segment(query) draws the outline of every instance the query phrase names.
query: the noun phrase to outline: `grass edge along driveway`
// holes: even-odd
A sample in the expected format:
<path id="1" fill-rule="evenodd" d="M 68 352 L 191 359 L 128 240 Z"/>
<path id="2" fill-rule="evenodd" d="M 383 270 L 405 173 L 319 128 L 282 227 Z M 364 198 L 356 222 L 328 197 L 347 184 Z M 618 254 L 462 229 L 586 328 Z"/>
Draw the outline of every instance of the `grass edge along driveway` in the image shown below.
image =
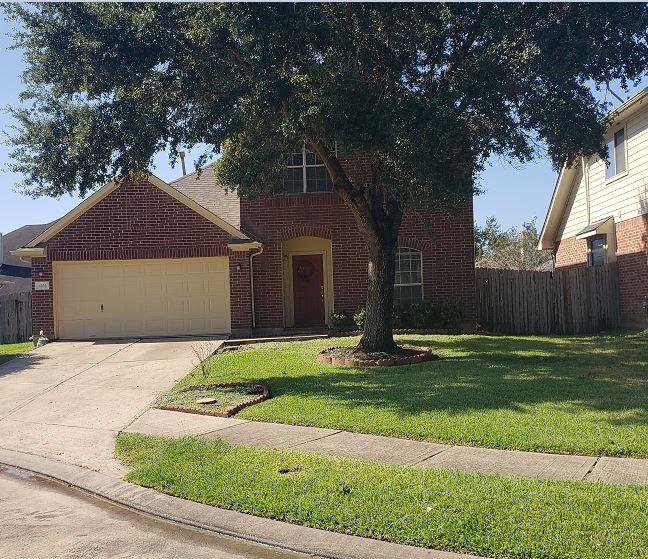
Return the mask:
<path id="1" fill-rule="evenodd" d="M 357 338 L 339 338 L 310 341 L 257 344 L 214 356 L 210 361 L 210 382 L 242 381 L 263 384 L 270 389 L 271 399 L 241 411 L 236 417 L 254 420 L 324 427 L 388 436 L 472 446 L 573 454 L 648 457 L 648 333 L 623 333 L 615 335 L 547 337 L 408 335 L 397 336 L 398 342 L 430 346 L 444 359 L 410 366 L 392 367 L 345 368 L 317 363 L 314 355 L 325 347 L 357 344 Z M 201 374 L 189 374 L 176 387 L 203 383 Z"/>
<path id="2" fill-rule="evenodd" d="M 32 342 L 19 342 L 21 343 L 0 344 L 0 364 L 4 363 L 22 355 L 30 351 L 34 347 Z"/>
<path id="3" fill-rule="evenodd" d="M 464 473 L 451 470 L 431 470 L 328 457 L 305 453 L 235 445 L 199 438 L 167 439 L 135 434 L 120 434 L 116 443 L 116 456 L 135 469 L 125 476 L 128 481 L 179 497 L 210 505 L 311 527 L 417 546 L 503 558 L 546 559 L 638 559 L 648 556 L 648 488 L 547 480 L 541 481 Z"/>

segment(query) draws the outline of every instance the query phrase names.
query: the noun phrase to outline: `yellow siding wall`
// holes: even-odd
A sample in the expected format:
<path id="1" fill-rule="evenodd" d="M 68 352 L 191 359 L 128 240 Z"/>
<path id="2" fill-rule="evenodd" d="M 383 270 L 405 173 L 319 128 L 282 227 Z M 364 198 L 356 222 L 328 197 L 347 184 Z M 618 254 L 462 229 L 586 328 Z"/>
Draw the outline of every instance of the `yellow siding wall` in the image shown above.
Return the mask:
<path id="1" fill-rule="evenodd" d="M 626 125 L 627 174 L 605 181 L 605 161 L 597 157 L 589 158 L 590 223 L 612 216 L 616 224 L 648 213 L 648 104 L 628 119 L 615 125 L 610 131 L 611 133 Z M 585 182 L 582 174 L 579 170 L 575 180 L 570 198 L 565 210 L 558 232 L 557 238 L 562 239 L 574 237 L 578 231 L 588 224 L 585 191 Z"/>

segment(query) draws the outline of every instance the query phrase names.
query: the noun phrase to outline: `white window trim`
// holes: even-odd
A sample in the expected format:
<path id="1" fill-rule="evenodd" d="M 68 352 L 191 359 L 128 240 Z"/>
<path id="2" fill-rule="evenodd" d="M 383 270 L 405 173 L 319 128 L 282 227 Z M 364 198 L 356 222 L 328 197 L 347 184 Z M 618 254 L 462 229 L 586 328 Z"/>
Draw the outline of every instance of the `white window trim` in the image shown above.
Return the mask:
<path id="1" fill-rule="evenodd" d="M 406 250 L 418 253 L 420 261 L 420 276 L 421 280 L 420 283 L 398 283 L 394 282 L 394 288 L 399 287 L 421 286 L 421 300 L 425 300 L 424 275 L 423 251 L 412 247 L 404 246 L 397 246 L 397 250 Z"/>
<path id="2" fill-rule="evenodd" d="M 622 125 L 615 127 L 611 135 L 611 139 L 613 142 L 615 134 L 621 130 L 624 130 L 624 148 L 625 166 L 625 170 L 608 178 L 607 175 L 607 164 L 605 160 L 602 159 L 605 182 L 607 184 L 614 182 L 628 175 L 629 171 L 628 160 L 628 145 L 627 122 Z M 615 153 L 608 154 L 611 158 L 615 158 Z M 608 144 L 610 140 L 606 141 L 606 145 Z"/>
<path id="3" fill-rule="evenodd" d="M 306 194 L 318 194 L 331 192 L 333 190 L 319 191 L 307 191 L 307 168 L 314 168 L 323 167 L 326 171 L 326 166 L 323 164 L 307 164 L 306 153 L 306 144 L 302 142 L 302 165 L 287 165 L 287 169 L 302 169 L 302 181 L 303 187 L 301 193 Z M 337 143 L 336 141 L 334 152 L 335 156 L 337 156 Z M 299 192 L 292 192 L 288 194 L 299 195 Z"/>

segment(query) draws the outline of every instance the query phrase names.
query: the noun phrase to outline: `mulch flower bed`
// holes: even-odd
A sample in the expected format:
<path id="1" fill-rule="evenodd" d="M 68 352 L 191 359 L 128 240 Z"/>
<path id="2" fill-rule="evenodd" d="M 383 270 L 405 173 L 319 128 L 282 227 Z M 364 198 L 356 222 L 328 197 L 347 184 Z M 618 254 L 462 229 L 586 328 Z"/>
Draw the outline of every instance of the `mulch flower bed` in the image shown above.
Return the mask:
<path id="1" fill-rule="evenodd" d="M 426 335 L 431 334 L 448 335 L 457 334 L 458 332 L 465 333 L 483 333 L 476 329 L 472 330 L 468 329 L 455 330 L 434 328 L 436 329 L 395 328 L 391 330 L 394 335 Z M 330 331 L 328 335 L 331 337 L 337 337 L 360 336 L 363 334 L 363 330 L 345 330 L 341 331 Z"/>
<path id="2" fill-rule="evenodd" d="M 431 361 L 440 359 L 440 357 L 432 352 L 431 348 L 420 346 L 402 346 L 400 352 L 394 354 L 381 352 L 370 353 L 366 353 L 354 347 L 339 347 L 329 348 L 322 351 L 317 355 L 317 360 L 322 363 L 340 366 L 359 367 L 381 366 L 383 367 L 414 364 L 426 361 Z"/>
<path id="3" fill-rule="evenodd" d="M 230 417 L 244 408 L 261 402 L 269 398 L 269 390 L 261 385 L 241 383 L 219 383 L 190 386 L 166 393 L 159 398 L 154 407 L 158 409 L 222 417 Z M 196 401 L 206 399 L 215 399 L 215 403 L 199 403 Z"/>

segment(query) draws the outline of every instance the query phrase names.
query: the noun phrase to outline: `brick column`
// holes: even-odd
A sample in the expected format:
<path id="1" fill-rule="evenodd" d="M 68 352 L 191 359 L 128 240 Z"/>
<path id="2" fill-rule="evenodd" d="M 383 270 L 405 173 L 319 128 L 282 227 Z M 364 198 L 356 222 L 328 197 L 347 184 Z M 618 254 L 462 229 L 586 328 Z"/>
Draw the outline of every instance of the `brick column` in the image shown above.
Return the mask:
<path id="1" fill-rule="evenodd" d="M 249 335 L 252 331 L 252 311 L 250 285 L 250 278 L 249 255 L 249 251 L 230 251 L 229 257 L 230 279 L 230 295 L 231 325 L 232 333 L 236 335 Z"/>
<path id="2" fill-rule="evenodd" d="M 52 262 L 45 258 L 32 258 L 32 332 L 35 337 L 42 330 L 49 339 L 54 339 L 54 321 L 53 298 L 53 291 L 54 287 L 52 269 Z M 50 286 L 50 290 L 34 291 L 34 281 L 49 281 Z"/>

